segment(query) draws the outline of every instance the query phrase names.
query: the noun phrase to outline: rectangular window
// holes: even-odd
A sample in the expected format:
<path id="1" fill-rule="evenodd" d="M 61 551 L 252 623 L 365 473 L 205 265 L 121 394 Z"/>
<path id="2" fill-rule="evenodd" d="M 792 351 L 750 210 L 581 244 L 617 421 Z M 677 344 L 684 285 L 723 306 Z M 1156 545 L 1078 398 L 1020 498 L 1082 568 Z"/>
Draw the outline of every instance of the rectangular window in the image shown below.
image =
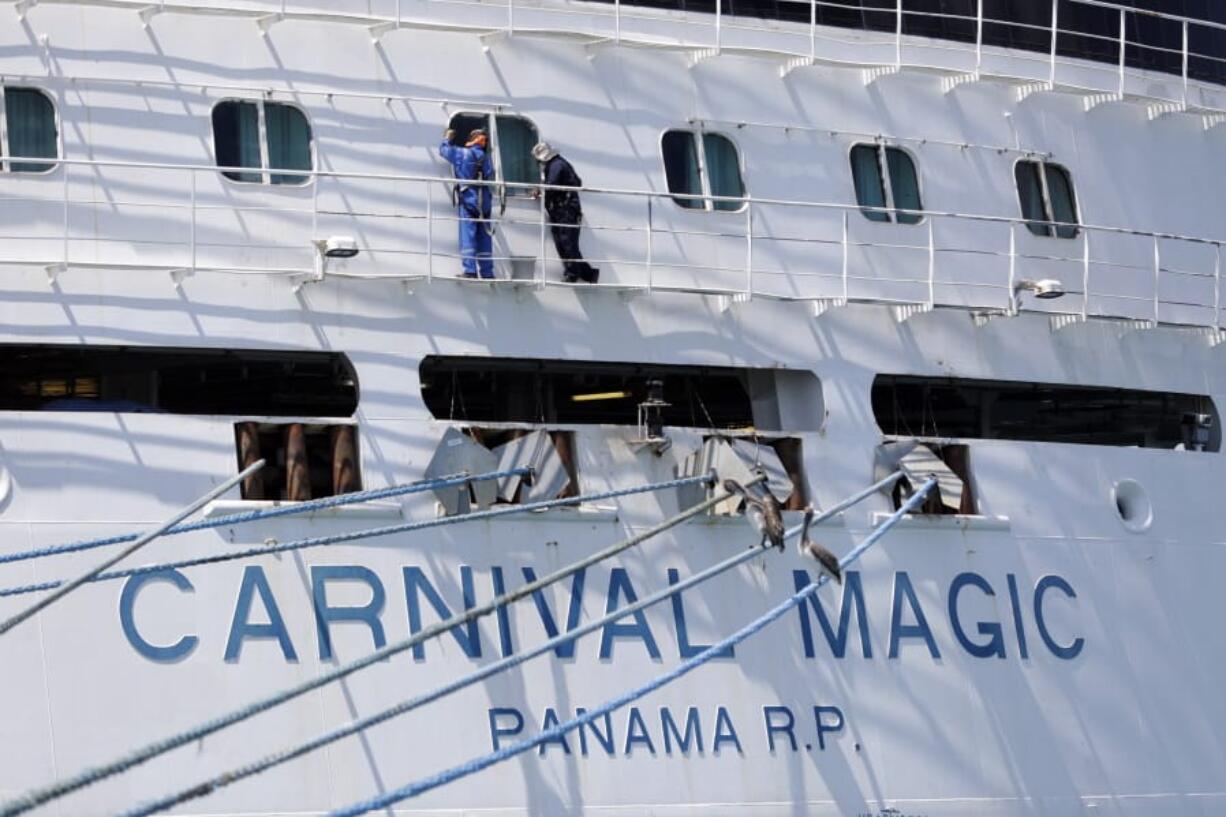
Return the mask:
<path id="1" fill-rule="evenodd" d="M 880 145 L 858 144 L 853 147 L 850 156 L 851 167 L 857 202 L 866 218 L 873 221 L 906 224 L 918 224 L 922 219 L 922 204 L 916 167 L 911 155 L 899 148 Z"/>
<path id="2" fill-rule="evenodd" d="M 539 139 L 538 129 L 531 121 L 523 117 L 506 114 L 499 114 L 492 117 L 487 114 L 459 113 L 450 118 L 449 128 L 456 130 L 456 142 L 462 145 L 467 141 L 472 131 L 478 128 L 485 129 L 489 138 L 490 152 L 495 171 L 495 178 L 518 184 L 536 185 L 540 182 L 539 165 L 530 152 Z M 532 189 L 525 187 L 507 187 L 504 192 L 506 196 L 517 197 L 531 196 Z"/>
<path id="3" fill-rule="evenodd" d="M 351 424 L 269 423 L 248 421 L 235 424 L 235 432 L 238 466 L 241 471 L 261 458 L 266 460 L 265 467 L 242 483 L 241 495 L 244 500 L 304 501 L 360 491 L 362 484 L 358 465 L 357 428 Z"/>
<path id="4" fill-rule="evenodd" d="M 1075 194 L 1070 174 L 1064 167 L 1047 162 L 1026 160 L 1015 164 L 1015 177 L 1018 189 L 1020 207 L 1028 229 L 1033 235 L 1071 239 L 1076 238 L 1079 233 Z"/>
<path id="5" fill-rule="evenodd" d="M 310 182 L 310 176 L 266 171 L 300 170 L 311 171 L 313 167 L 311 128 L 305 114 L 294 106 L 275 102 L 228 100 L 217 103 L 212 112 L 214 143 L 217 164 L 222 167 L 253 168 L 258 172 L 247 172 L 234 170 L 222 171 L 225 177 L 238 182 L 280 185 L 304 185 Z"/>
<path id="6" fill-rule="evenodd" d="M 20 158 L 56 159 L 59 155 L 58 134 L 54 104 L 49 97 L 40 90 L 29 88 L 3 87 L 1 100 L 4 114 L 3 123 L 6 138 L 4 148 L 7 156 Z M 14 161 L 10 160 L 5 163 L 4 169 L 11 172 L 42 173 L 54 169 L 55 163 Z"/>
<path id="7" fill-rule="evenodd" d="M 677 204 L 688 209 L 739 211 L 744 207 L 745 188 L 741 171 L 739 153 L 734 143 L 723 134 L 683 130 L 669 130 L 662 135 L 661 148 L 668 189 Z M 710 197 L 720 197 L 739 200 L 714 200 Z"/>

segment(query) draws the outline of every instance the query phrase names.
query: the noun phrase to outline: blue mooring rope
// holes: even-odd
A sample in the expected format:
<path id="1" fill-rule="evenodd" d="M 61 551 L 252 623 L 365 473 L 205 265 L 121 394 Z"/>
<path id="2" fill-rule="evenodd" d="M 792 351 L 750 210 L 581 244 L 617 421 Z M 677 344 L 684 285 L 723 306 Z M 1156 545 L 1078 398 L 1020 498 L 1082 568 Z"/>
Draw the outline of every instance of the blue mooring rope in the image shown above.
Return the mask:
<path id="1" fill-rule="evenodd" d="M 227 515 L 220 517 L 176 525 L 166 531 L 165 536 L 242 524 L 285 516 L 301 514 L 352 504 L 460 485 L 470 482 L 490 480 L 531 473 L 531 468 L 518 468 L 474 475 L 456 474 L 434 479 L 339 495 Z M 46 547 L 8 554 L 0 554 L 0 564 L 13 563 L 50 556 L 82 551 L 134 541 L 141 534 L 131 533 Z"/>
<path id="2" fill-rule="evenodd" d="M 558 507 L 621 497 L 634 494 L 663 490 L 711 481 L 709 474 L 647 485 L 525 504 L 501 506 L 487 510 L 458 515 L 304 539 L 270 546 L 260 546 L 224 553 L 102 573 L 90 580 L 95 583 L 142 575 L 281 553 L 445 526 Z M 62 584 L 61 579 L 1 589 L 0 598 L 54 589 Z"/>
<path id="3" fill-rule="evenodd" d="M 760 549 L 749 549 L 628 606 L 551 639 L 523 653 L 499 660 L 447 684 L 294 746 L 278 751 L 173 794 L 140 805 L 124 813 L 119 817 L 150 817 L 173 807 L 208 795 L 228 786 L 315 751 L 342 739 L 431 703 L 496 675 L 513 669 L 533 659 L 594 632 L 610 624 L 653 606 L 690 588 L 707 581 L 760 555 Z M 902 475 L 897 473 L 844 500 L 816 517 L 811 524 L 817 524 L 855 505 L 892 483 Z M 793 538 L 802 529 L 799 525 L 786 532 L 785 539 Z"/>
<path id="4" fill-rule="evenodd" d="M 330 813 L 327 817 L 352 817 L 385 808 L 455 781 L 559 738 L 663 687 L 751 637 L 796 607 L 804 603 L 826 583 L 828 577 L 824 575 L 735 633 L 682 663 L 672 670 L 603 704 L 572 719 L 539 733 L 533 738 L 513 744 L 394 790 Z M 929 480 L 856 547 L 840 560 L 840 569 L 845 569 L 881 538 L 906 514 L 918 506 L 936 484 L 934 478 Z"/>
<path id="5" fill-rule="evenodd" d="M 25 793 L 0 806 L 0 817 L 14 817 L 135 767 L 174 749 L 187 745 L 403 652 L 538 591 L 549 585 L 651 538 L 728 498 L 728 494 L 720 493 L 636 535 L 583 558 L 512 591 L 424 629 L 408 638 L 384 646 L 363 657 L 327 670 L 292 687 L 280 690 L 260 700 L 133 751 L 118 759 L 86 769 L 71 777 Z M 396 531 L 434 526 L 542 508 L 667 489 L 692 484 L 713 482 L 711 474 L 588 495 L 517 506 L 395 527 Z M 393 532 L 386 528 L 355 533 L 348 538 L 361 538 Z M 272 548 L 264 548 L 256 553 L 277 552 Z M 321 544 L 313 539 L 304 542 Z"/>

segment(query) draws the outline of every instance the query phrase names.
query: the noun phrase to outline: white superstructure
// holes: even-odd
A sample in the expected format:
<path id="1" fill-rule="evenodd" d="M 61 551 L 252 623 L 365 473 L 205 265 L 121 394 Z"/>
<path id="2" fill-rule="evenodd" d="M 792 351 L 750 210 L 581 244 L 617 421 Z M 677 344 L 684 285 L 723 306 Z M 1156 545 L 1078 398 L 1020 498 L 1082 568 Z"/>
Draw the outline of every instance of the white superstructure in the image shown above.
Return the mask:
<path id="1" fill-rule="evenodd" d="M 735 649 L 601 724 L 398 806 L 402 814 L 911 815 L 1215 815 L 1226 812 L 1226 642 L 1216 598 L 1226 567 L 1217 407 L 1226 396 L 1221 295 L 1226 88 L 1180 75 L 983 45 L 974 43 L 605 3 L 275 2 L 21 2 L 0 29 L 2 87 L 37 90 L 53 104 L 54 154 L 19 153 L 21 95 L 5 102 L 0 203 L 0 519 L 0 554 L 148 528 L 238 471 L 245 434 L 259 434 L 273 467 L 289 472 L 281 427 L 306 428 L 311 458 L 330 445 L 328 485 L 342 485 L 340 445 L 355 444 L 359 486 L 370 489 L 447 473 L 440 443 L 471 430 L 490 447 L 539 428 L 565 491 L 586 494 L 674 479 L 730 434 L 781 465 L 795 501 L 825 509 L 877 480 L 892 443 L 924 440 L 968 486 L 963 506 L 907 518 L 853 568 L 855 577 Z M 695 494 L 672 490 L 195 568 L 145 581 L 92 583 L 0 639 L 0 802 L 230 710 L 501 593 L 685 509 Z M 181 814 L 320 815 L 524 738 L 665 672 L 801 588 L 817 563 L 774 551 L 574 646 L 183 807 Z M 366 715 L 649 594 L 757 543 L 742 517 L 719 513 L 688 523 L 464 630 L 48 805 L 37 814 L 109 815 Z M 712 419 L 700 394 L 692 420 L 666 424 L 667 445 L 644 443 L 630 393 L 624 419 L 593 418 L 556 384 L 696 376 L 713 369 L 745 382 L 746 423 Z M 451 171 L 436 153 L 443 129 L 466 115 L 496 125 L 495 283 L 459 281 Z M 158 539 L 127 567 L 461 512 L 430 493 Z M 583 251 L 602 272 L 598 286 L 564 284 L 542 207 L 516 161 L 536 137 L 549 140 L 583 176 Z M 318 351 L 356 410 L 328 411 L 323 399 L 259 410 L 262 385 L 211 384 L 202 350 L 256 358 Z M 486 360 L 545 371 L 554 408 L 490 417 L 519 396 L 521 367 L 488 388 L 462 379 Z M 844 554 L 896 507 L 883 492 L 817 528 L 816 538 Z M 94 551 L 0 565 L 0 589 L 77 575 L 103 557 Z M 698 171 L 689 199 L 668 185 L 662 142 L 668 132 L 692 135 Z M 936 398 L 915 411 L 887 403 L 910 388 L 950 388 L 975 405 L 973 422 Z M 1034 430 L 990 410 L 1036 388 L 1051 398 Z M 864 201 L 853 171 L 858 147 L 880 157 L 881 206 Z M 80 354 L 80 376 L 38 375 L 38 355 Z M 735 149 L 735 166 L 709 167 L 708 135 Z M 1039 217 L 1018 196 L 1030 166 L 1039 172 Z M 218 111 L 244 119 L 236 145 L 220 145 Z M 232 495 L 205 510 L 211 516 L 268 506 Z M 1066 173 L 1074 218 L 1064 219 L 1050 166 Z M 1177 20 L 1186 67 L 1201 24 Z M 915 191 L 898 184 L 898 155 L 915 167 Z M 326 258 L 329 238 L 358 250 L 354 258 Z M 640 364 L 651 371 L 591 370 L 586 363 Z M 33 601 L 0 597 L 5 618 Z M 1155 394 L 1145 411 L 1113 408 Z M 719 195 L 733 172 L 744 194 Z"/>

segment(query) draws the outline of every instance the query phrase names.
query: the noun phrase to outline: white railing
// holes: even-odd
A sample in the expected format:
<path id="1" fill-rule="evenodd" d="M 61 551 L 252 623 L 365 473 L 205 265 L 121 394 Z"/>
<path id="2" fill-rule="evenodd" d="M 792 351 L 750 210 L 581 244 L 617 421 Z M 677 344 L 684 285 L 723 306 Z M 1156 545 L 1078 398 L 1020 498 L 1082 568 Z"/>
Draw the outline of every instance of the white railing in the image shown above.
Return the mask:
<path id="1" fill-rule="evenodd" d="M 892 9 L 859 9 L 842 0 L 780 0 L 784 6 L 795 6 L 794 20 L 780 21 L 724 13 L 722 0 L 713 0 L 713 13 L 677 14 L 614 0 L 602 2 L 568 2 L 561 0 L 193 0 L 21 0 L 13 5 L 23 19 L 35 6 L 90 5 L 131 9 L 146 26 L 160 15 L 224 12 L 253 19 L 265 33 L 284 20 L 312 20 L 368 27 L 373 41 L 401 28 L 451 29 L 486 34 L 570 33 L 594 44 L 606 41 L 715 53 L 738 50 L 783 56 L 791 67 L 822 61 L 884 68 L 919 67 L 940 69 L 971 78 L 988 75 L 1095 93 L 1146 98 L 1179 108 L 1226 114 L 1226 92 L 1217 83 L 1196 81 L 1194 65 L 1212 65 L 1226 77 L 1226 56 L 1197 49 L 1198 34 L 1226 32 L 1226 25 L 1179 15 L 1141 10 L 1105 0 L 1052 0 L 1052 12 L 1046 25 L 1008 21 L 985 14 L 984 0 L 977 0 L 974 14 L 908 10 L 905 0 L 894 0 Z M 1179 47 L 1157 45 L 1129 37 L 1128 21 L 1139 18 L 1161 20 L 1178 32 Z M 1069 9 L 1098 9 L 1118 16 L 1118 29 L 1109 35 L 1080 31 L 1067 25 Z M 926 20 L 962 25 L 973 34 L 964 41 L 910 36 L 907 23 Z M 833 27 L 819 22 L 823 10 L 857 11 L 892 24 L 866 29 Z M 994 47 L 984 30 L 1026 33 L 1047 43 L 1045 51 Z M 1102 43 L 1102 61 L 1064 57 L 1059 48 L 1071 38 Z M 1129 54 L 1169 55 L 1172 70 L 1158 73 L 1129 69 Z M 1153 82 L 1165 74 L 1171 82 Z"/>
<path id="2" fill-rule="evenodd" d="M 757 298 L 810 303 L 818 312 L 853 301 L 892 304 L 920 311 L 946 306 L 1004 315 L 1017 309 L 1017 286 L 1025 280 L 1056 279 L 1066 293 L 1059 300 L 1022 300 L 1021 308 L 1081 318 L 1107 317 L 1218 329 L 1221 325 L 1221 240 L 1096 225 L 1081 225 L 1075 240 L 1034 236 L 1022 218 L 923 210 L 919 224 L 882 223 L 865 218 L 866 209 L 847 203 L 751 198 L 687 197 L 642 190 L 590 187 L 581 189 L 585 217 L 582 241 L 588 260 L 602 270 L 598 288 L 638 292 L 683 292 L 722 296 L 729 303 Z M 310 181 L 302 186 L 238 185 L 220 174 L 252 170 L 187 164 L 56 160 L 57 169 L 47 174 L 6 174 L 0 181 L 0 266 L 44 266 L 53 277 L 82 268 L 165 271 L 178 283 L 196 273 L 284 274 L 298 285 L 324 277 L 419 280 L 458 275 L 460 268 L 450 177 L 272 169 Z M 498 276 L 516 286 L 563 286 L 542 200 L 525 195 L 542 186 L 488 183 L 506 210 L 496 205 L 491 219 Z M 333 235 L 353 236 L 361 251 L 355 259 L 325 262 L 313 241 Z M 727 205 L 728 210 L 694 210 L 678 205 L 685 198 Z"/>

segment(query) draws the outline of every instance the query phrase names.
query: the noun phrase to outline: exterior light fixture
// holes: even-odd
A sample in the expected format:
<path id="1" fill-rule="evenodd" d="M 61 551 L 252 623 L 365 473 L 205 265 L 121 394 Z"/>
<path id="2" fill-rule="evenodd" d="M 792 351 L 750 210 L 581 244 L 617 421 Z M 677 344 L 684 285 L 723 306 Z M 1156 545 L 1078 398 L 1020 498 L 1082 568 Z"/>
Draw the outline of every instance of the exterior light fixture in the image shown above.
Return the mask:
<path id="1" fill-rule="evenodd" d="M 1055 279 L 1024 279 L 1019 281 L 1014 285 L 1012 293 L 1011 313 L 1016 315 L 1020 307 L 1020 300 L 1023 293 L 1032 293 L 1036 299 L 1048 300 L 1063 297 L 1066 293 L 1063 283 Z"/>

